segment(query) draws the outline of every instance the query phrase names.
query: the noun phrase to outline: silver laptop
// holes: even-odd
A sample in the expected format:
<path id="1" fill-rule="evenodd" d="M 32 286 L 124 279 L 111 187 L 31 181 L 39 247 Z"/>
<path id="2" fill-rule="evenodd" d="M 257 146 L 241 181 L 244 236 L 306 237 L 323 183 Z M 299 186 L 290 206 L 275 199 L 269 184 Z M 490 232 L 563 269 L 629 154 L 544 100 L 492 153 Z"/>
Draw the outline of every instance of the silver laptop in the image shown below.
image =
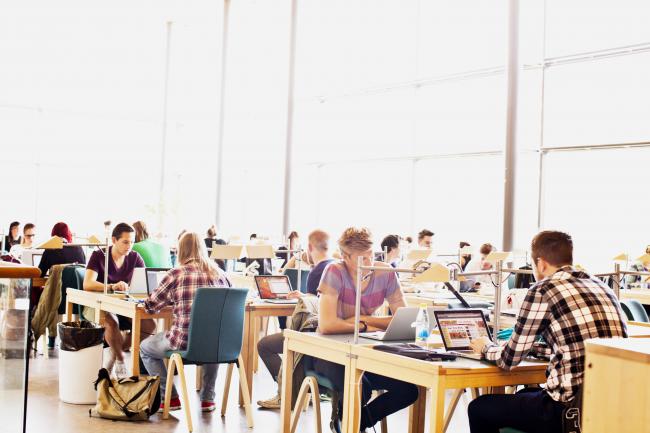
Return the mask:
<path id="1" fill-rule="evenodd" d="M 470 346 L 470 342 L 474 339 L 486 336 L 492 339 L 483 311 L 478 309 L 465 309 L 461 310 L 438 310 L 434 311 L 435 319 L 439 329 L 446 351 L 457 356 L 477 360 L 481 360 L 481 354 L 475 353 Z"/>
<path id="2" fill-rule="evenodd" d="M 385 331 L 377 331 L 360 333 L 360 337 L 381 341 L 413 341 L 415 338 L 415 328 L 411 325 L 416 321 L 419 310 L 419 307 L 401 307 L 395 312 L 391 321 Z M 435 326 L 433 319 L 434 307 L 428 307 L 427 311 L 429 315 L 430 332 Z"/>
<path id="3" fill-rule="evenodd" d="M 131 283 L 129 287 L 129 294 L 148 294 L 147 288 L 146 273 L 146 268 L 135 268 L 132 276 Z"/>
<path id="4" fill-rule="evenodd" d="M 286 275 L 265 275 L 261 276 L 255 276 L 255 283 L 261 299 L 266 302 L 280 304 L 296 304 L 298 299 L 288 299 L 287 296 L 292 290 L 290 282 Z"/>
<path id="5" fill-rule="evenodd" d="M 162 280 L 167 274 L 171 268 L 145 268 L 145 273 L 147 289 L 147 293 L 149 294 L 153 293 L 160 284 Z"/>

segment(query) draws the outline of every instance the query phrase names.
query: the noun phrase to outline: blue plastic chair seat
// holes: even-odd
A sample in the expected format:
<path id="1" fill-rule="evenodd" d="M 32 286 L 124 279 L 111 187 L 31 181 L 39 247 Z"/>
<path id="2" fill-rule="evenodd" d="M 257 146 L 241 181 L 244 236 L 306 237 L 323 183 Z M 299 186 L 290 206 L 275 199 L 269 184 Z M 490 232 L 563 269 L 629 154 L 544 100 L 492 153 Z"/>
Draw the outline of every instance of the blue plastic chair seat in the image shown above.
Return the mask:
<path id="1" fill-rule="evenodd" d="M 520 430 L 518 430 L 513 428 L 507 427 L 508 428 L 503 428 L 499 430 L 500 432 L 501 433 L 527 433 Z"/>

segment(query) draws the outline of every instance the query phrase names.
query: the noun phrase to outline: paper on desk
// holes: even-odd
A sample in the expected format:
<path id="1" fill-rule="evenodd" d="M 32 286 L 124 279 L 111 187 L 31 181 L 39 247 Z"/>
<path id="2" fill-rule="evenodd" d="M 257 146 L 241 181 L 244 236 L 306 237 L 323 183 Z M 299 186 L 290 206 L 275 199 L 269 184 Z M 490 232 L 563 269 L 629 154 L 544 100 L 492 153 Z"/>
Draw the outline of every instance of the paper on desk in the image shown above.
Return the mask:
<path id="1" fill-rule="evenodd" d="M 449 273 L 449 269 L 441 264 L 437 263 L 432 263 L 430 268 L 424 272 L 415 276 L 412 281 L 417 283 L 426 282 L 448 282 L 450 279 Z"/>

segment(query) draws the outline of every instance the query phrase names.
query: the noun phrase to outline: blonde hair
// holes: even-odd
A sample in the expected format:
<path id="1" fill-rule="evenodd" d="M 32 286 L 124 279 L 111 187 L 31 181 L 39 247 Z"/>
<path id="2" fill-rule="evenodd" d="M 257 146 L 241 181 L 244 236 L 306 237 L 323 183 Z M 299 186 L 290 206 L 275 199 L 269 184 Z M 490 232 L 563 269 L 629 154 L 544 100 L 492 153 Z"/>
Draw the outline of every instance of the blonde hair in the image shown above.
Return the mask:
<path id="1" fill-rule="evenodd" d="M 194 262 L 199 267 L 201 271 L 209 275 L 211 279 L 216 279 L 219 275 L 219 271 L 216 265 L 208 256 L 205 244 L 197 232 L 185 232 L 180 238 L 178 244 L 178 261 L 181 266 Z"/>
<path id="2" fill-rule="evenodd" d="M 329 247 L 329 235 L 325 232 L 321 230 L 314 230 L 309 234 L 308 239 L 309 244 L 313 245 L 317 250 L 324 252 L 328 251 Z"/>
<path id="3" fill-rule="evenodd" d="M 372 240 L 372 234 L 368 228 L 361 228 L 351 227 L 346 229 L 338 240 L 338 244 L 341 252 L 348 255 L 352 252 L 364 252 L 372 248 L 373 243 Z"/>

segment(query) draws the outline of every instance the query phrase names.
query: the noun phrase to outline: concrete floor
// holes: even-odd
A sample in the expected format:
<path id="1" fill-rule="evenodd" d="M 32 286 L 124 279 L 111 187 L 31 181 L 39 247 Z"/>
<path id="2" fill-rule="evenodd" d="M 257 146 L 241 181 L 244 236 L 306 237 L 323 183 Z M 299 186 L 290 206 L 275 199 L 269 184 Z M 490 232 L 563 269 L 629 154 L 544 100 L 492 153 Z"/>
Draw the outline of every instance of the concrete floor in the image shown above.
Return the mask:
<path id="1" fill-rule="evenodd" d="M 27 433 L 69 433 L 73 432 L 88 433 L 94 432 L 98 433 L 122 431 L 137 432 L 187 432 L 183 411 L 172 412 L 169 420 L 162 420 L 160 414 L 153 415 L 148 422 L 127 423 L 88 417 L 88 410 L 93 406 L 65 404 L 58 399 L 58 359 L 56 350 L 46 355 L 39 355 L 30 361 L 30 371 L 27 425 Z M 202 414 L 199 409 L 200 404 L 197 392 L 191 392 L 194 432 L 227 432 L 231 433 L 256 431 L 261 432 L 278 432 L 280 428 L 279 412 L 259 409 L 255 402 L 260 399 L 272 396 L 275 391 L 275 385 L 263 365 L 255 376 L 253 395 L 255 430 L 247 429 L 244 411 L 237 406 L 237 374 L 233 374 L 233 379 L 227 413 L 223 419 L 220 415 L 221 402 L 218 400 L 216 412 Z M 449 433 L 469 432 L 466 413 L 466 401 L 462 400 L 450 424 Z M 405 410 L 389 417 L 389 431 L 394 433 L 406 431 L 407 411 Z M 302 416 L 298 432 L 315 432 L 313 417 L 311 406 Z M 329 420 L 331 408 L 330 403 L 322 403 L 323 432 L 329 432 Z M 224 386 L 225 367 L 221 368 L 217 381 L 216 392 L 220 397 Z M 186 369 L 188 384 L 194 384 L 194 367 L 190 366 Z M 379 424 L 375 428 L 380 431 Z"/>

